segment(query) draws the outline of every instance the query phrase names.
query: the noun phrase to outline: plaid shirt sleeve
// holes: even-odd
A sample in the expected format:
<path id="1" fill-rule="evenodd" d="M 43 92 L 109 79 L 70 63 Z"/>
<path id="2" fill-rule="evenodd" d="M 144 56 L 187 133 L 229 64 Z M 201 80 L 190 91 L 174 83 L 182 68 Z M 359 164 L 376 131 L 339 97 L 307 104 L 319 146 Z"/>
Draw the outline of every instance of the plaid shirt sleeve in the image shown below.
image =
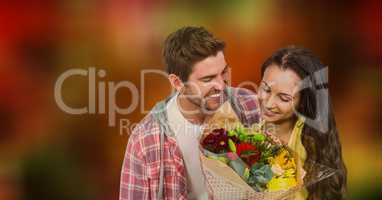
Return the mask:
<path id="1" fill-rule="evenodd" d="M 135 129 L 129 139 L 126 150 L 121 174 L 120 191 L 120 195 L 119 200 L 127 200 L 146 199 L 150 199 L 149 182 L 147 174 L 147 171 L 143 154 L 142 142 L 139 135 L 136 133 L 140 131 Z"/>
<path id="2" fill-rule="evenodd" d="M 259 123 L 260 119 L 260 115 L 259 104 L 257 94 L 247 89 L 241 88 L 235 88 L 234 92 L 234 96 L 240 101 L 238 101 L 241 112 L 239 113 L 243 116 L 241 116 L 241 119 L 243 119 L 245 124 L 250 125 L 254 123 Z"/>

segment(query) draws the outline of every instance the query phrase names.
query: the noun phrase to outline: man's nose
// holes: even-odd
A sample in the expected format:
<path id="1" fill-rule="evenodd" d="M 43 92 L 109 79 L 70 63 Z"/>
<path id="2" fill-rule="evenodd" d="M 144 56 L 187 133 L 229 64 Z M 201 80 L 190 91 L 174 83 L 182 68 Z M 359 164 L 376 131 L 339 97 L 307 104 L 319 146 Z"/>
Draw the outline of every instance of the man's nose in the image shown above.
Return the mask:
<path id="1" fill-rule="evenodd" d="M 226 83 L 226 82 L 222 76 L 218 76 L 215 82 L 214 83 L 214 88 L 217 90 L 221 91 L 225 89 Z"/>

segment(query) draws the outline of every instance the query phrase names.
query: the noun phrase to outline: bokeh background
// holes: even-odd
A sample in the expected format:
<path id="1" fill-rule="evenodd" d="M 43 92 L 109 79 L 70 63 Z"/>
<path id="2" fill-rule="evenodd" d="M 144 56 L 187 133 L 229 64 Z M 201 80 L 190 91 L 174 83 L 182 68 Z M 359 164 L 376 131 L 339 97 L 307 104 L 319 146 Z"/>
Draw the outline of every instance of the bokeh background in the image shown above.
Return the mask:
<path id="1" fill-rule="evenodd" d="M 232 69 L 234 87 L 244 81 L 260 82 L 259 68 L 262 62 L 278 48 L 293 44 L 312 49 L 330 69 L 330 89 L 343 148 L 344 159 L 348 169 L 349 199 L 382 199 L 382 161 L 380 157 L 382 149 L 382 60 L 382 5 L 380 1 L 263 1 L 241 0 L 233 1 L 223 0 L 219 1 L 127 0 L 82 0 L 53 1 L 12 1 L 0 3 L 0 200 L 39 199 L 72 199 L 91 200 L 118 199 L 119 179 L 128 133 L 119 129 L 118 120 L 127 119 L 132 123 L 138 122 L 146 114 L 139 109 L 147 110 L 170 93 L 170 86 L 163 76 L 146 76 L 143 81 L 140 76 L 143 69 L 163 69 L 161 50 L 164 39 L 168 34 L 185 25 L 204 26 L 227 43 L 226 58 Z M 97 78 L 96 83 L 128 81 L 135 84 L 145 99 L 133 113 L 117 116 L 116 127 L 108 127 L 108 115 L 101 114 L 70 115 L 60 110 L 54 99 L 53 91 L 56 80 L 63 73 L 72 68 L 86 69 L 90 67 L 106 70 L 105 78 Z M 88 81 L 86 77 L 76 76 L 68 79 L 63 86 L 62 92 L 65 102 L 72 107 L 88 106 Z M 116 96 L 119 107 L 128 107 L 132 101 L 131 91 L 121 89 Z M 144 81 L 145 86 L 139 86 Z"/>

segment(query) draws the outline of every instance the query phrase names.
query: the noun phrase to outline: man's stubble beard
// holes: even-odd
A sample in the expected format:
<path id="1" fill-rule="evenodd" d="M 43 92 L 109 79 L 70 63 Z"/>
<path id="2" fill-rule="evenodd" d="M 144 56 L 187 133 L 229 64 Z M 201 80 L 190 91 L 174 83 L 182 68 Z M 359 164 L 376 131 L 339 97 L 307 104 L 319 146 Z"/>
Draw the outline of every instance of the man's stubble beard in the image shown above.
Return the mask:
<path id="1" fill-rule="evenodd" d="M 181 94 L 185 97 L 182 97 L 187 99 L 187 101 L 188 101 L 196 107 L 199 111 L 200 112 L 204 114 L 208 114 L 209 113 L 217 110 L 217 108 L 215 109 L 211 109 L 208 105 L 208 96 L 211 94 L 208 94 L 204 97 L 196 97 L 196 95 L 195 94 L 191 94 L 189 90 L 188 92 L 188 89 L 184 89 L 186 90 Z"/>

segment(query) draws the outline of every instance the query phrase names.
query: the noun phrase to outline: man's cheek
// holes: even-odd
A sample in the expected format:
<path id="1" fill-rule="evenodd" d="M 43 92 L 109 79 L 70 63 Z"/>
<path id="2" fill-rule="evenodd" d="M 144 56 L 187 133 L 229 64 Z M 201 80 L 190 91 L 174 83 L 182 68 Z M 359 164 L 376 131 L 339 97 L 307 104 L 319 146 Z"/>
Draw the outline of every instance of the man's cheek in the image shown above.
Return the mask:
<path id="1" fill-rule="evenodd" d="M 208 90 L 203 89 L 205 88 L 200 88 L 200 97 L 206 98 L 207 96 L 208 98 Z"/>

